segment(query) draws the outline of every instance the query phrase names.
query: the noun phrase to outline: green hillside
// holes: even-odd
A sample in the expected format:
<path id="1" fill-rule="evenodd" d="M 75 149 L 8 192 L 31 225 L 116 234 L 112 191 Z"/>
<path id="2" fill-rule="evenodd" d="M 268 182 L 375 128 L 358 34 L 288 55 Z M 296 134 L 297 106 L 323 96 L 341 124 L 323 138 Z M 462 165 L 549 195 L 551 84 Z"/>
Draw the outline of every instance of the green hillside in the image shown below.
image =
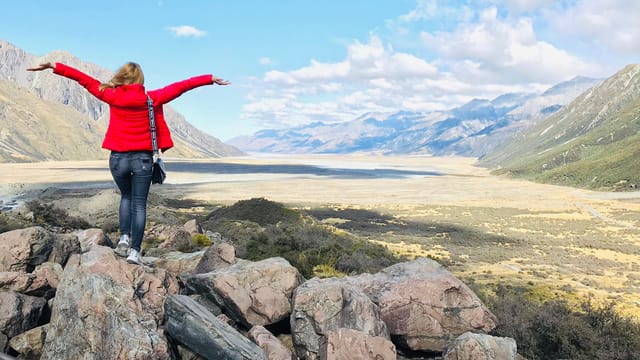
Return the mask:
<path id="1" fill-rule="evenodd" d="M 524 133 L 516 136 L 511 142 L 501 149 L 480 160 L 482 165 L 496 168 L 495 173 L 516 176 L 542 182 L 602 190 L 634 190 L 640 183 L 640 65 L 630 65 L 599 85 L 587 91 L 560 111 Z"/>

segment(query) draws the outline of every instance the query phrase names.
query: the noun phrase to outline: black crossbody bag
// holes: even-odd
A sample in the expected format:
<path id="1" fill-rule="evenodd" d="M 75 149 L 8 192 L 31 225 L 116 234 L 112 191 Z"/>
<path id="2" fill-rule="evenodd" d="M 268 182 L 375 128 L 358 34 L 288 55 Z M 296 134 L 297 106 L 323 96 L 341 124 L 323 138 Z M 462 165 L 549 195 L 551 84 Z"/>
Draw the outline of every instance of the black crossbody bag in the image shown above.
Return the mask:
<path id="1" fill-rule="evenodd" d="M 157 141 L 155 118 L 154 113 L 152 100 L 148 94 L 147 97 L 147 101 L 149 112 L 149 118 L 153 151 L 153 157 L 154 159 L 152 171 L 152 184 L 163 184 L 166 178 L 166 172 L 164 164 L 160 156 L 160 152 L 158 148 Z"/>

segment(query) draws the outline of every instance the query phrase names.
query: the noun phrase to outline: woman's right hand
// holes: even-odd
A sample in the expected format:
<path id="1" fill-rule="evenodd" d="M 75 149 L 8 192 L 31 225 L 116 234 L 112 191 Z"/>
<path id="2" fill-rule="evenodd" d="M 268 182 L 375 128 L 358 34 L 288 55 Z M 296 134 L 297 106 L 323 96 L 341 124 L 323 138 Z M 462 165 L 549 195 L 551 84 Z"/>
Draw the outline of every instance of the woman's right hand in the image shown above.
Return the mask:
<path id="1" fill-rule="evenodd" d="M 28 68 L 27 71 L 40 71 L 48 69 L 55 69 L 55 67 L 49 62 L 41 64 L 40 65 L 36 67 Z"/>
<path id="2" fill-rule="evenodd" d="M 221 85 L 229 85 L 230 83 L 230 82 L 214 76 L 212 76 L 212 80 L 214 84 Z"/>

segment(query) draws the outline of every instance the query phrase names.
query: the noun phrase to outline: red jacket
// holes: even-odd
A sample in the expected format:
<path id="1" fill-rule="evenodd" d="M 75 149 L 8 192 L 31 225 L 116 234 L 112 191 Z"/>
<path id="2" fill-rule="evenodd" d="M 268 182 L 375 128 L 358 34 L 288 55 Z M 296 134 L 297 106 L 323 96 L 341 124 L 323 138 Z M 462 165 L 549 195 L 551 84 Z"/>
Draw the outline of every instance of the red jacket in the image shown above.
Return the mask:
<path id="1" fill-rule="evenodd" d="M 98 90 L 101 82 L 78 70 L 61 63 L 56 63 L 54 73 L 74 80 L 87 89 L 90 93 L 110 105 L 110 122 L 102 146 L 103 148 L 120 152 L 130 151 L 153 150 L 152 146 L 146 92 L 144 86 L 140 84 L 123 85 L 115 88 L 107 88 L 102 91 Z M 173 147 L 170 131 L 164 118 L 163 105 L 176 98 L 185 92 L 200 86 L 213 84 L 213 75 L 202 75 L 182 81 L 177 82 L 160 89 L 149 91 L 149 95 L 153 101 L 155 121 L 156 123 L 158 147 L 164 151 Z"/>

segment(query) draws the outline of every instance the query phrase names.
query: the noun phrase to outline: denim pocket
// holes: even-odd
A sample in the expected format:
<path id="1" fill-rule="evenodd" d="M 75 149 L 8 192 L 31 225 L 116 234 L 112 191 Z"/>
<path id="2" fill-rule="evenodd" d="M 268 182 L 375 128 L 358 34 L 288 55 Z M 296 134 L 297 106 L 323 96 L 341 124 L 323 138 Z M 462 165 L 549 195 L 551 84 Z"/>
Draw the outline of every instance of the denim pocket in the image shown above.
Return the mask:
<path id="1" fill-rule="evenodd" d="M 140 156 L 135 159 L 134 164 L 133 172 L 135 173 L 148 174 L 146 173 L 151 174 L 152 170 L 153 158 L 148 156 Z"/>

